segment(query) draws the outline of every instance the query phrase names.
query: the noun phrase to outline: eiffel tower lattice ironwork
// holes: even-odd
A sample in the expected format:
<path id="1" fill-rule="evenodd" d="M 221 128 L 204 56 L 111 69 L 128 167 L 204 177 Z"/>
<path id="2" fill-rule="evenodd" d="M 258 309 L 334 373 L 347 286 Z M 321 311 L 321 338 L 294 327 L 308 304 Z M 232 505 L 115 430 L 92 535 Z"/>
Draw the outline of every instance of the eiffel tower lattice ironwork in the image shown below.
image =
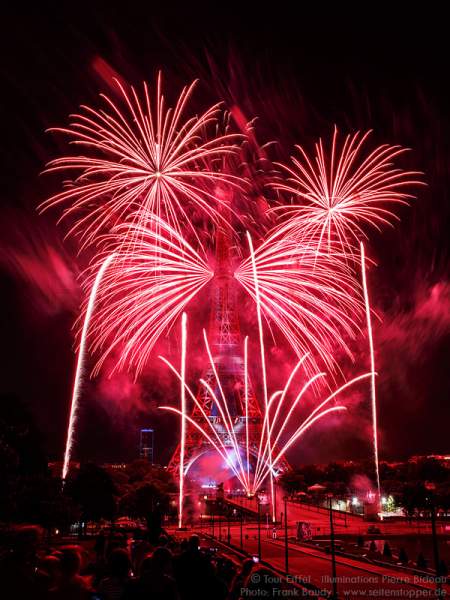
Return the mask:
<path id="1" fill-rule="evenodd" d="M 249 453 L 254 457 L 258 454 L 263 424 L 263 416 L 249 377 L 248 382 L 248 413 L 246 412 L 245 397 L 243 342 L 240 330 L 237 302 L 237 287 L 232 270 L 230 235 L 219 229 L 216 234 L 216 262 L 215 273 L 212 285 L 212 303 L 208 335 L 208 339 L 214 364 L 227 402 L 229 412 L 234 425 L 234 434 L 244 457 L 246 449 L 246 414 L 248 414 L 248 427 Z M 185 475 L 199 457 L 209 451 L 214 451 L 213 447 L 197 428 L 187 421 L 185 443 Z M 201 385 L 196 396 L 204 411 L 210 420 L 225 446 L 231 448 L 233 444 L 223 422 L 212 396 L 205 386 Z M 202 377 L 209 384 L 216 394 L 220 394 L 212 367 L 209 365 Z M 176 476 L 179 472 L 180 445 L 177 446 L 167 469 Z M 199 408 L 195 405 L 190 417 L 204 426 L 204 419 Z M 282 472 L 290 468 L 284 457 L 277 465 L 277 471 Z"/>

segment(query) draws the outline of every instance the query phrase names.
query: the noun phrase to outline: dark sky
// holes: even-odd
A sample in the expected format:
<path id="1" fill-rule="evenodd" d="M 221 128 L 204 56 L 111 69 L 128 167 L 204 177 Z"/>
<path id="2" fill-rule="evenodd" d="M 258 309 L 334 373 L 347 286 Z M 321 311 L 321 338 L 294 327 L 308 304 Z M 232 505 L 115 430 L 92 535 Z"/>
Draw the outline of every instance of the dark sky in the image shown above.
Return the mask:
<path id="1" fill-rule="evenodd" d="M 33 408 L 52 456 L 61 456 L 73 368 L 71 329 L 81 296 L 75 279 L 85 259 L 76 259 L 73 244 L 62 240 L 63 231 L 56 226 L 56 214 L 37 217 L 36 204 L 58 189 L 59 181 L 39 175 L 46 161 L 62 152 L 61 141 L 44 132 L 48 126 L 63 124 L 80 103 L 96 103 L 98 91 L 109 91 L 102 77 L 106 65 L 134 84 L 153 79 L 159 67 L 164 70 L 169 93 L 195 77 L 200 77 L 199 100 L 216 102 L 222 90 L 236 101 L 248 117 L 259 116 L 257 131 L 261 141 L 278 140 L 286 157 L 296 142 L 308 145 L 321 135 L 328 136 L 335 122 L 342 131 L 373 128 L 374 142 L 400 143 L 413 149 L 401 165 L 424 171 L 428 188 L 420 191 L 411 208 L 400 211 L 401 223 L 393 230 L 371 236 L 370 252 L 379 265 L 371 274 L 375 307 L 384 321 L 375 326 L 380 373 L 380 414 L 383 456 L 449 451 L 450 284 L 448 270 L 449 245 L 450 85 L 447 20 L 439 4 L 427 3 L 419 12 L 409 3 L 395 15 L 387 5 L 366 3 L 357 11 L 320 6 L 317 11 L 293 10 L 290 3 L 276 3 L 269 9 L 250 3 L 224 4 L 212 11 L 195 4 L 144 3 L 88 3 L 20 8 L 1 13 L 0 74 L 3 89 L 0 98 L 2 132 L 0 175 L 2 209 L 0 277 L 2 291 L 0 393 L 14 393 Z M 79 434 L 79 455 L 107 460 L 133 457 L 137 443 L 136 426 L 152 421 L 159 429 L 157 457 L 165 461 L 174 442 L 172 421 L 155 416 L 154 404 L 164 395 L 156 375 L 150 375 L 139 388 L 140 403 L 107 403 L 111 391 L 93 383 L 83 410 Z M 301 460 L 327 460 L 334 456 L 364 456 L 371 452 L 352 426 L 330 437 L 326 428 L 307 438 Z M 152 409 L 147 417 L 141 410 L 143 405 Z"/>

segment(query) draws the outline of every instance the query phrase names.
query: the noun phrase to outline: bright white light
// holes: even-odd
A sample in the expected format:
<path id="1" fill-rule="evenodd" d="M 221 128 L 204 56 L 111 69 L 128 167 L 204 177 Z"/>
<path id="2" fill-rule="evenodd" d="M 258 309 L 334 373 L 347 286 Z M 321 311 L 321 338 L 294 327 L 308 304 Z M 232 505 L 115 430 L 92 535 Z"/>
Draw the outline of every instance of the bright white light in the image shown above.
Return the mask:
<path id="1" fill-rule="evenodd" d="M 352 505 L 354 506 L 358 506 L 359 504 L 358 498 L 357 497 L 353 497 L 352 500 Z"/>

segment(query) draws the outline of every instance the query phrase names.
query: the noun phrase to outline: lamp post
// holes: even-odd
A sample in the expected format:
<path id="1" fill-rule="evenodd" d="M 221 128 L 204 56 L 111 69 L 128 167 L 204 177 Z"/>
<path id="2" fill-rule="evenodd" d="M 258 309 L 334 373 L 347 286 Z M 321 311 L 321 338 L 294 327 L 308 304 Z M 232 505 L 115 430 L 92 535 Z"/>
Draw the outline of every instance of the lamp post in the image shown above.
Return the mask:
<path id="1" fill-rule="evenodd" d="M 439 592 L 442 586 L 441 583 L 440 562 L 438 542 L 436 527 L 436 509 L 435 504 L 434 493 L 433 493 L 436 488 L 435 483 L 425 483 L 425 487 L 430 493 L 430 497 L 429 499 L 430 503 L 431 521 L 432 535 L 433 551 L 435 567 L 436 581 L 436 588 Z M 438 591 L 438 598 L 440 595 Z"/>
<path id="2" fill-rule="evenodd" d="M 284 502 L 284 522 L 285 544 L 285 572 L 287 576 L 289 572 L 288 569 L 288 528 L 287 507 L 287 503 L 288 497 L 286 494 L 283 498 Z"/>
<path id="3" fill-rule="evenodd" d="M 217 502 L 218 514 L 218 537 L 219 541 L 222 541 L 222 526 L 223 508 L 223 504 L 221 500 Z"/>
<path id="4" fill-rule="evenodd" d="M 275 526 L 277 519 L 276 517 L 277 513 L 277 504 L 276 489 L 274 485 L 274 497 L 273 504 L 274 512 L 272 516 L 272 520 Z"/>
<path id="5" fill-rule="evenodd" d="M 258 556 L 260 562 L 261 560 L 262 555 L 261 548 L 261 504 L 259 496 L 257 497 L 258 519 Z"/>
<path id="6" fill-rule="evenodd" d="M 242 550 L 243 546 L 243 510 L 241 507 L 240 514 L 240 547 Z"/>
<path id="7" fill-rule="evenodd" d="M 208 496 L 204 494 L 203 499 L 203 506 L 202 511 L 200 515 L 200 528 L 202 533 L 204 526 L 206 530 L 206 532 L 208 527 L 206 522 L 204 525 L 204 520 L 206 519 L 207 515 L 207 504 Z"/>
<path id="8" fill-rule="evenodd" d="M 331 555 L 332 571 L 332 596 L 333 600 L 337 600 L 338 596 L 337 589 L 336 560 L 335 549 L 334 522 L 333 519 L 332 498 L 332 494 L 328 494 L 329 506 L 330 530 Z"/>

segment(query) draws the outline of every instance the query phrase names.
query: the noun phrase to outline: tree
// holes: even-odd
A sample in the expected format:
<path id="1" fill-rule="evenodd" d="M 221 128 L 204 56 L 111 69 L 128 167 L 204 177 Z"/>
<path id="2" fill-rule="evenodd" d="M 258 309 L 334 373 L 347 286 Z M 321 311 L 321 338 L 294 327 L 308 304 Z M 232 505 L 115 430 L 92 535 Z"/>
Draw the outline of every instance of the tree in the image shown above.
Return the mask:
<path id="1" fill-rule="evenodd" d="M 401 503 L 407 515 L 411 517 L 414 515 L 417 509 L 425 508 L 427 504 L 427 492 L 423 484 L 418 482 L 419 483 L 407 483 L 403 488 L 401 495 Z"/>
<path id="2" fill-rule="evenodd" d="M 32 496 L 34 504 L 39 503 L 39 494 L 32 494 L 28 491 L 34 484 L 51 477 L 48 471 L 46 457 L 43 451 L 40 434 L 35 425 L 31 414 L 18 397 L 11 395 L 2 395 L 0 399 L 0 519 L 6 521 L 21 521 L 32 520 L 29 514 L 24 511 L 28 496 Z"/>
<path id="3" fill-rule="evenodd" d="M 297 471 L 290 470 L 282 474 L 279 480 L 280 484 L 287 494 L 292 495 L 296 493 L 305 489 L 305 480 L 303 475 Z"/>
<path id="4" fill-rule="evenodd" d="M 347 491 L 347 487 L 345 483 L 342 481 L 337 481 L 331 482 L 325 481 L 323 484 L 326 488 L 336 496 L 341 496 L 345 495 Z"/>
<path id="5" fill-rule="evenodd" d="M 135 518 L 141 518 L 145 519 L 147 523 L 147 527 L 152 539 L 157 540 L 161 532 L 162 518 L 164 514 L 169 509 L 169 496 L 166 490 L 155 481 L 150 483 L 140 483 L 129 490 L 127 494 L 120 499 L 119 506 L 119 513 L 125 515 Z"/>
<path id="6" fill-rule="evenodd" d="M 49 473 L 21 479 L 16 496 L 16 521 L 39 524 L 50 533 L 52 529 L 67 530 L 71 524 L 79 519 L 80 511 L 71 498 L 63 491 L 60 478 L 51 477 Z"/>
<path id="7" fill-rule="evenodd" d="M 316 483 L 321 483 L 324 479 L 324 472 L 318 467 L 314 465 L 307 465 L 297 470 L 297 472 L 303 476 L 306 485 L 310 486 Z"/>
<path id="8" fill-rule="evenodd" d="M 448 469 L 441 464 L 440 461 L 434 458 L 424 458 L 418 462 L 417 467 L 417 471 L 418 479 L 422 481 L 431 481 L 436 483 L 448 480 L 449 474 Z"/>
<path id="9" fill-rule="evenodd" d="M 347 468 L 337 463 L 330 463 L 326 468 L 324 473 L 324 477 L 326 481 L 335 483 L 339 483 L 348 484 L 351 474 L 350 469 Z"/>
<path id="10" fill-rule="evenodd" d="M 130 484 L 143 481 L 149 473 L 151 473 L 153 467 L 152 466 L 148 459 L 136 459 L 127 465 L 125 469 L 125 473 L 127 476 Z"/>
<path id="11" fill-rule="evenodd" d="M 92 463 L 87 463 L 81 467 L 79 471 L 66 484 L 67 493 L 80 508 L 83 521 L 98 521 L 103 518 L 107 519 L 111 519 L 115 516 L 116 510 L 116 503 L 115 499 L 116 489 L 109 474 L 102 468 Z"/>

